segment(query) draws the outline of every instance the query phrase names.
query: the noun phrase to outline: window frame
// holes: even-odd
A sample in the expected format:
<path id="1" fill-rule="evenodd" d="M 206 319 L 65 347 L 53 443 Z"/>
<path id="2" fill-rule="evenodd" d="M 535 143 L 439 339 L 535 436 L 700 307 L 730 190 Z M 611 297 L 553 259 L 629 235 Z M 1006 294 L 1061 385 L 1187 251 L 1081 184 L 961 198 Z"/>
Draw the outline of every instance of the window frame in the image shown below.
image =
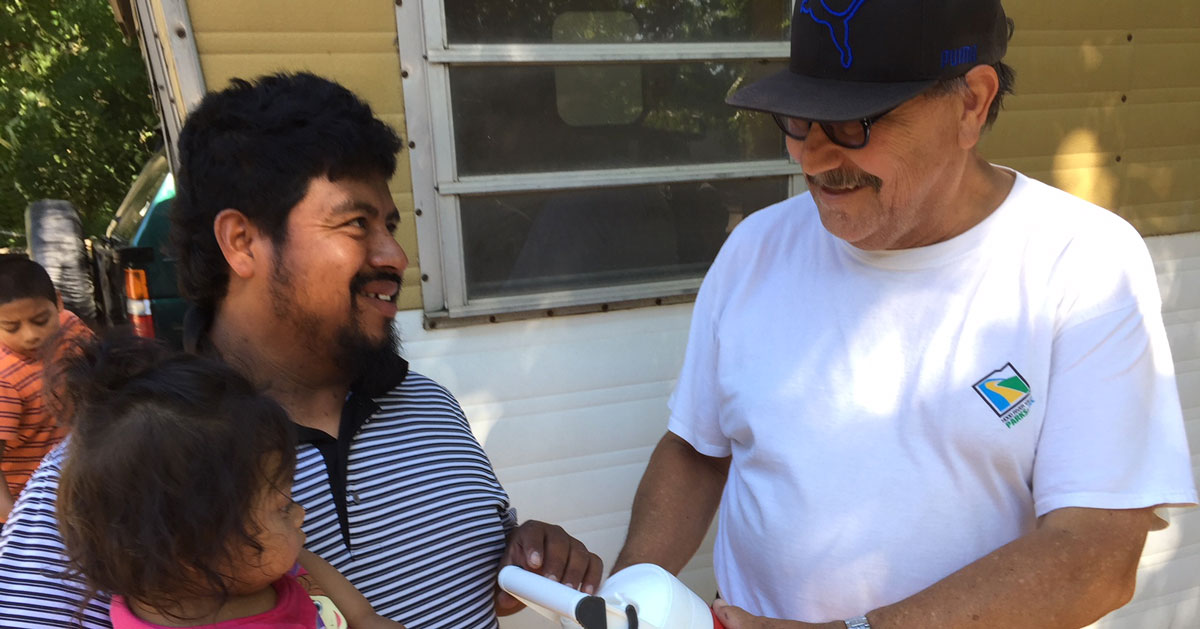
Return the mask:
<path id="1" fill-rule="evenodd" d="M 574 63 L 637 63 L 788 60 L 790 49 L 789 41 L 583 44 L 449 44 L 444 15 L 444 0 L 414 0 L 396 4 L 396 16 L 416 226 L 422 281 L 422 300 L 427 318 L 462 318 L 674 297 L 696 293 L 701 277 L 472 299 L 468 299 L 460 216 L 460 196 L 499 193 L 551 191 L 667 183 L 786 177 L 788 197 L 804 189 L 804 180 L 798 165 L 786 159 L 622 168 L 458 176 L 450 88 L 450 69 L 455 66 L 511 66 Z"/>

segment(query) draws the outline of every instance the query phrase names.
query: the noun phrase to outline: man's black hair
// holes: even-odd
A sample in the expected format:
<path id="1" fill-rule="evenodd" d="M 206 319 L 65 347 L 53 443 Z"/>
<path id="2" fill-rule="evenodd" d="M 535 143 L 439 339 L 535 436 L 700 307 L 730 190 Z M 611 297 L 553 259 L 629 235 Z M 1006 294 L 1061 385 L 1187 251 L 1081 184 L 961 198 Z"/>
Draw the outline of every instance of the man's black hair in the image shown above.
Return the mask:
<path id="1" fill-rule="evenodd" d="M 286 243 L 287 219 L 292 208 L 305 196 L 311 179 L 326 176 L 333 181 L 342 178 L 392 177 L 401 143 L 396 133 L 374 115 L 370 107 L 347 89 L 331 81 L 308 73 L 268 75 L 249 81 L 235 78 L 225 90 L 209 93 L 189 116 L 179 138 L 179 165 L 176 175 L 176 198 L 171 213 L 171 242 L 178 261 L 178 279 L 182 295 L 211 314 L 225 295 L 230 271 L 213 233 L 213 221 L 223 209 L 237 209 L 278 246 Z"/>
<path id="2" fill-rule="evenodd" d="M 38 263 L 20 254 L 2 254 L 0 258 L 0 304 L 5 304 L 19 299 L 32 298 L 41 298 L 57 304 L 57 292 L 47 271 Z"/>

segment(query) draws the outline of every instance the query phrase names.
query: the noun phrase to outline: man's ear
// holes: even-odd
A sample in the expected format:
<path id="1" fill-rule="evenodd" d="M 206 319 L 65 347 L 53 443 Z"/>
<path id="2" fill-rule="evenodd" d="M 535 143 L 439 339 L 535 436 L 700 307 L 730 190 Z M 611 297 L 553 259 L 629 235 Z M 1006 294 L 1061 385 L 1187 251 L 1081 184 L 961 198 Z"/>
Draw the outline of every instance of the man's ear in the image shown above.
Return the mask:
<path id="1" fill-rule="evenodd" d="M 989 65 L 977 65 L 964 75 L 966 82 L 966 89 L 962 91 L 963 105 L 962 115 L 959 121 L 959 143 L 963 149 L 972 149 L 978 144 L 987 119 L 989 109 L 999 90 L 999 79 L 995 69 Z"/>
<path id="2" fill-rule="evenodd" d="M 265 253 L 262 248 L 265 237 L 244 214 L 234 209 L 225 209 L 218 213 L 213 222 L 213 230 L 217 243 L 233 274 L 244 279 L 254 276 L 256 264 Z"/>

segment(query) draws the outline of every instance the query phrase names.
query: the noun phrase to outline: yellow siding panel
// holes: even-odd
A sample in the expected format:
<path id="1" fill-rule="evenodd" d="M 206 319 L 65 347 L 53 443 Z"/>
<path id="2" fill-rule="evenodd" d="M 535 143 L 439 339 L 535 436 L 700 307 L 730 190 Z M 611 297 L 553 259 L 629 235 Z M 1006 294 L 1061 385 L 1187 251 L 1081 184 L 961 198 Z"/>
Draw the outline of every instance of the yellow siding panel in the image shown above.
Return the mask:
<path id="1" fill-rule="evenodd" d="M 191 0 L 188 5 L 193 25 L 197 32 L 362 32 L 384 30 L 395 31 L 394 3 L 381 0 Z"/>
<path id="2" fill-rule="evenodd" d="M 1159 103 L 1144 105 L 1133 105 L 1119 109 L 1121 124 L 1126 130 L 1125 144 L 1130 148 L 1143 148 L 1190 145 L 1200 150 L 1200 101 L 1175 103 Z"/>
<path id="3" fill-rule="evenodd" d="M 1059 156 L 1077 154 L 1117 153 L 1122 146 L 1123 132 L 1119 125 L 1119 117 L 1113 109 L 1079 108 L 1008 111 L 1002 113 L 995 128 L 985 136 L 981 149 L 990 159 L 999 160 L 1031 156 Z"/>
<path id="4" fill-rule="evenodd" d="M 396 54 L 395 34 L 391 30 L 378 32 L 356 33 L 332 32 L 328 33 L 239 33 L 228 32 L 202 33 L 197 35 L 197 46 L 202 54 L 294 54 L 299 51 L 311 53 L 373 53 Z"/>
<path id="5" fill-rule="evenodd" d="M 1003 2 L 1006 13 L 1014 20 L 1017 32 L 1043 30 L 1088 30 L 1130 28 L 1145 10 L 1139 8 L 1140 2 L 1125 0 L 1056 0 L 1049 2 L 1042 0 L 1029 0 L 1013 1 Z M 1163 2 L 1163 4 L 1177 4 L 1181 6 L 1186 2 Z"/>
<path id="6" fill-rule="evenodd" d="M 1132 76 L 1132 87 L 1139 89 L 1200 87 L 1200 41 L 1186 41 L 1134 46 L 1133 66 L 1136 70 Z M 1200 28 L 1195 31 L 1200 36 Z"/>
<path id="7" fill-rule="evenodd" d="M 1045 30 L 1084 30 L 1119 29 L 1136 33 L 1140 29 L 1200 28 L 1200 3 L 1190 0 L 1008 0 L 1003 3 L 1007 13 L 1015 22 L 1017 32 Z"/>
<path id="8" fill-rule="evenodd" d="M 335 80 L 360 96 L 379 114 L 397 114 L 403 112 L 403 101 L 398 63 L 395 54 L 381 54 L 375 53 L 347 54 L 295 53 L 291 54 L 231 54 L 202 56 L 202 64 L 209 89 L 219 89 L 235 77 L 247 78 L 269 73 L 307 71 Z"/>
<path id="9" fill-rule="evenodd" d="M 1009 99 L 993 130 L 984 138 L 980 149 L 988 158 L 1009 165 L 1123 215 L 1146 235 L 1200 230 L 1200 122 L 1200 29 L 1200 3 L 1193 0 L 1162 0 L 1150 4 L 1128 0 L 1008 0 L 1004 6 L 1017 25 L 1006 61 L 1017 71 L 1016 94 Z"/>
<path id="10" fill-rule="evenodd" d="M 1197 176 L 1200 172 L 1200 155 L 1192 159 L 1163 162 L 1141 162 L 1128 164 L 1125 168 L 1128 195 L 1123 201 L 1123 205 L 1133 205 L 1137 203 L 1144 203 L 1148 206 L 1165 206 L 1200 199 L 1200 184 Z M 1157 200 L 1153 204 L 1141 201 L 1148 198 Z"/>
<path id="11" fill-rule="evenodd" d="M 1006 58 L 1006 62 L 1017 70 L 1017 86 L 1019 94 L 1056 94 L 1078 92 L 1115 91 L 1127 89 L 1133 60 L 1132 46 L 1112 45 L 1098 45 L 1090 42 L 1071 46 L 1013 46 Z"/>
<path id="12" fill-rule="evenodd" d="M 1143 234 L 1147 236 L 1178 234 L 1188 232 L 1200 232 L 1200 220 L 1196 219 L 1200 211 L 1200 200 L 1193 199 L 1188 201 L 1124 207 L 1118 209 L 1118 213 L 1127 219 Z"/>
<path id="13" fill-rule="evenodd" d="M 410 267 L 405 271 L 402 277 L 402 289 L 398 301 L 398 309 L 403 310 L 417 310 L 423 307 L 421 296 L 421 273 L 416 264 L 415 248 L 411 250 L 406 249 L 411 261 Z"/>

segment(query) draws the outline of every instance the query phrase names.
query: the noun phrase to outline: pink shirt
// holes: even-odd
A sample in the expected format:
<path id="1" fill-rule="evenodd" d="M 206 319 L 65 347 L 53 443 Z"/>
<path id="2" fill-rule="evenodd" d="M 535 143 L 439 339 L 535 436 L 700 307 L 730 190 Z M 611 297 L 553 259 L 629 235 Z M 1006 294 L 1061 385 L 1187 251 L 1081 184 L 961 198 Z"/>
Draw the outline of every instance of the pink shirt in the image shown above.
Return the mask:
<path id="1" fill-rule="evenodd" d="M 271 610 L 251 616 L 203 626 L 217 629 L 316 629 L 317 610 L 311 599 L 303 587 L 294 576 L 286 575 L 273 583 L 277 596 L 276 604 Z M 168 629 L 163 626 L 144 621 L 136 617 L 129 609 L 123 597 L 113 595 L 110 611 L 110 617 L 114 629 Z"/>

